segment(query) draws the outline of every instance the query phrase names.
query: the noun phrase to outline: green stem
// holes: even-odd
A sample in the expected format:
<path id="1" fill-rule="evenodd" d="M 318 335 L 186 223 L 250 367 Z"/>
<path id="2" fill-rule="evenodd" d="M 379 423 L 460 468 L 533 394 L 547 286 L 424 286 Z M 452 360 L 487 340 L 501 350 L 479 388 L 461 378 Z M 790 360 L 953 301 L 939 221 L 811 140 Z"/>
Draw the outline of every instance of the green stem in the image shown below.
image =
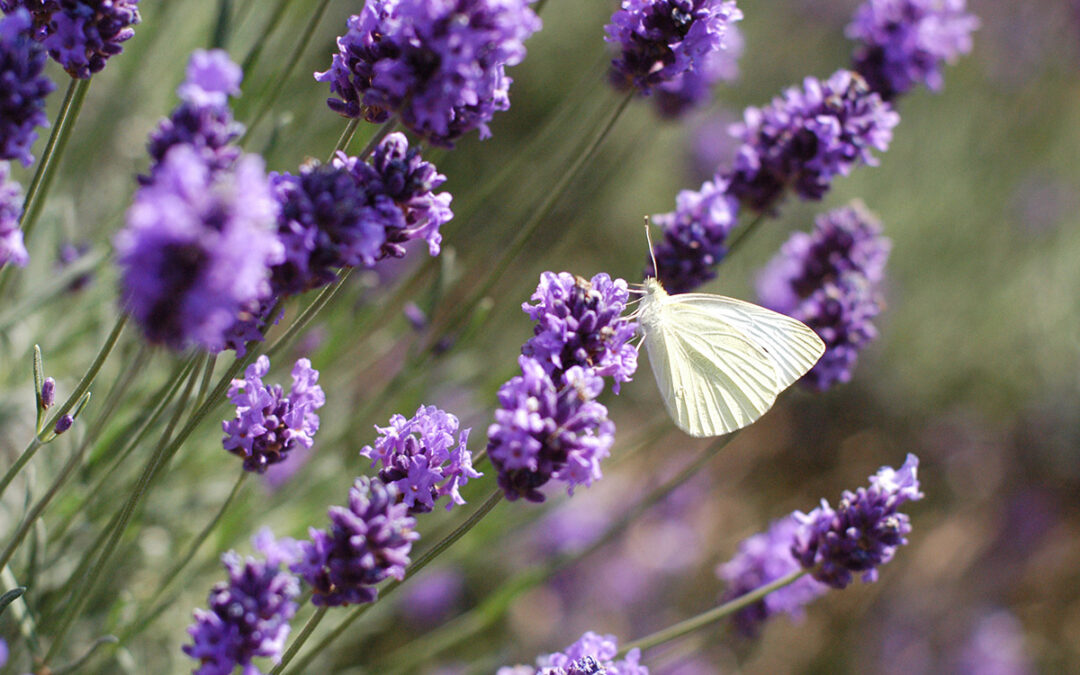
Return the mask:
<path id="1" fill-rule="evenodd" d="M 761 223 L 765 220 L 766 214 L 760 213 L 744 228 L 736 236 L 732 238 L 731 242 L 727 248 L 728 251 L 725 257 L 729 257 L 732 253 L 746 242 L 753 233 L 757 230 Z"/>
<path id="2" fill-rule="evenodd" d="M 365 145 L 358 155 L 359 159 L 363 160 L 372 154 L 380 142 L 396 128 L 398 121 L 396 117 L 392 117 L 379 127 Z M 341 150 L 346 149 L 342 146 Z"/>
<path id="3" fill-rule="evenodd" d="M 303 312 L 294 320 L 292 324 L 265 352 L 272 359 L 281 349 L 290 344 L 293 339 L 308 326 L 317 313 L 328 304 L 341 289 L 352 270 L 350 268 L 340 272 L 336 281 L 321 290 L 315 298 Z"/>
<path id="4" fill-rule="evenodd" d="M 487 295 L 518 256 L 524 250 L 532 236 L 552 210 L 564 191 L 577 176 L 612 130 L 621 115 L 633 98 L 633 93 L 625 95 L 573 163 L 561 176 L 537 208 L 532 210 L 529 219 L 519 228 L 513 240 L 509 243 L 489 270 L 483 282 L 461 303 L 453 303 L 453 311 L 442 330 L 432 331 L 432 336 L 425 350 L 428 351 L 451 331 L 457 328 L 462 317 L 470 316 L 473 308 Z"/>
<path id="5" fill-rule="evenodd" d="M 50 186 L 57 172 L 60 160 L 82 107 L 91 79 L 73 79 L 70 83 L 53 129 L 35 174 L 28 189 L 24 204 L 24 211 L 20 223 L 24 238 L 28 239 L 33 229 Z"/>
<path id="6" fill-rule="evenodd" d="M 343 151 L 349 145 L 357 130 L 360 122 L 359 118 L 353 118 L 348 121 L 333 150 L 330 154 L 328 161 L 333 159 L 335 155 L 338 151 Z"/>
<path id="7" fill-rule="evenodd" d="M 104 363 L 114 347 L 129 316 L 124 312 L 118 319 L 105 343 L 98 352 L 94 360 L 72 393 L 38 434 L 33 438 L 28 446 L 0 481 L 0 497 L 4 492 L 13 479 L 44 443 L 44 439 L 50 434 L 57 421 L 68 412 L 90 387 Z"/>
<path id="8" fill-rule="evenodd" d="M 168 443 L 190 397 L 196 379 L 193 370 L 174 414 L 163 433 L 158 444 L 158 449 L 148 460 L 140 477 L 126 502 L 122 508 L 99 557 L 81 578 L 81 583 L 74 587 L 74 598 L 69 602 L 44 659 L 46 664 L 52 661 L 58 653 L 73 622 L 89 599 L 107 563 L 118 547 L 119 541 L 158 468 L 168 460 L 164 457 L 173 444 Z"/>
<path id="9" fill-rule="evenodd" d="M 217 354 L 213 354 L 207 360 L 196 399 L 195 408 L 200 407 L 206 399 L 206 395 L 211 381 L 218 356 Z"/>
<path id="10" fill-rule="evenodd" d="M 27 316 L 47 303 L 66 293 L 69 286 L 75 279 L 94 270 L 103 264 L 106 259 L 105 253 L 99 249 L 88 253 L 66 267 L 47 282 L 42 284 L 30 295 L 20 300 L 0 315 L 0 332 L 7 331 L 11 326 L 22 322 Z"/>
<path id="11" fill-rule="evenodd" d="M 245 78 L 249 77 L 262 52 L 263 47 L 269 42 L 269 37 L 275 32 L 283 17 L 291 0 L 279 0 L 278 5 L 276 6 L 270 19 L 259 35 L 254 44 L 243 60 L 241 65 Z M 237 18 L 242 19 L 242 15 Z"/>
<path id="12" fill-rule="evenodd" d="M 416 575 L 433 560 L 455 543 L 484 518 L 503 498 L 502 490 L 496 489 L 469 518 L 418 558 L 408 568 L 405 576 L 401 581 L 396 580 L 386 585 L 380 592 L 379 599 L 384 599 L 406 581 Z M 349 626 L 367 611 L 374 603 L 358 606 L 351 614 L 309 651 L 295 667 L 289 671 L 289 675 L 296 675 L 307 671 L 308 664 L 347 630 Z M 281 662 L 272 670 L 270 675 L 280 675 L 301 645 L 299 637 Z"/>
<path id="13" fill-rule="evenodd" d="M 633 642 L 623 645 L 615 658 L 624 656 L 632 649 L 646 650 L 681 637 L 710 624 L 718 621 L 738 611 L 759 601 L 772 592 L 789 585 L 809 573 L 808 569 L 800 569 L 766 585 L 703 613 Z"/>
<path id="14" fill-rule="evenodd" d="M 180 573 L 194 558 L 199 549 L 213 531 L 237 496 L 249 473 L 242 470 L 230 493 L 215 515 L 199 533 L 189 545 L 186 553 L 164 576 L 161 584 L 145 605 L 154 607 L 162 596 L 180 577 Z M 138 616 L 121 636 L 119 645 L 125 644 L 134 636 L 150 625 L 152 619 L 160 615 L 160 610 L 156 607 L 149 614 Z"/>
<path id="15" fill-rule="evenodd" d="M 291 74 L 301 59 L 300 58 L 311 39 L 331 0 L 320 0 L 318 6 L 310 13 L 310 17 L 293 52 L 283 61 L 286 65 L 285 69 L 272 80 L 269 91 L 260 96 L 261 106 L 248 124 L 247 130 L 239 142 L 242 146 L 254 130 L 276 102 Z"/>
<path id="16" fill-rule="evenodd" d="M 270 675 L 279 675 L 282 671 L 294 657 L 324 617 L 327 611 L 328 607 L 319 607 L 317 611 L 310 617 L 292 643 L 284 654 L 281 661 L 271 671 Z"/>

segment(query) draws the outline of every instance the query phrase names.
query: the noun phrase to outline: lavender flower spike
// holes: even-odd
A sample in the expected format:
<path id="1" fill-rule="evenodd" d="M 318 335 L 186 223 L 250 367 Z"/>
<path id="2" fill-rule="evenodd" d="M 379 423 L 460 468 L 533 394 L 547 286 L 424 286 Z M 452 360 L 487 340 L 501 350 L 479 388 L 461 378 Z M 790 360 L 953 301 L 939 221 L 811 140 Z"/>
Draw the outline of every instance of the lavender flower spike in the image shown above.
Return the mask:
<path id="1" fill-rule="evenodd" d="M 401 415 L 393 415 L 387 427 L 375 427 L 380 435 L 373 446 L 366 446 L 360 450 L 360 455 L 372 459 L 372 467 L 381 466 L 379 477 L 384 483 L 396 486 L 411 514 L 430 512 L 437 500 L 444 496 L 449 496 L 446 509 L 465 503 L 459 491 L 469 480 L 483 475 L 472 469 L 472 454 L 466 447 L 470 429 L 459 430 L 458 418 L 434 406 L 421 406 L 413 417 L 408 419 Z"/>
<path id="2" fill-rule="evenodd" d="M 56 88 L 52 81 L 43 73 L 47 55 L 42 47 L 33 40 L 30 14 L 23 8 L 13 10 L 5 6 L 8 15 L 0 19 L 0 81 L 3 85 L 0 89 L 0 160 L 17 160 L 27 167 L 35 161 L 29 150 L 38 136 L 34 128 L 49 126 L 45 111 L 45 97 Z"/>
<path id="3" fill-rule="evenodd" d="M 845 490 L 835 510 L 823 499 L 820 506 L 807 514 L 795 512 L 801 528 L 791 549 L 803 568 L 812 570 L 813 577 L 824 584 L 841 589 L 850 584 L 855 573 L 859 573 L 864 583 L 877 580 L 877 568 L 891 560 L 897 548 L 907 543 L 905 536 L 911 530 L 909 517 L 898 509 L 906 503 L 924 498 L 917 477 L 918 457 L 909 453 L 900 470 L 883 467 L 870 479 L 870 488 L 860 488 L 854 493 Z"/>
<path id="4" fill-rule="evenodd" d="M 331 506 L 329 513 L 331 524 L 329 531 L 310 529 L 311 541 L 301 542 L 303 557 L 290 568 L 314 589 L 313 604 L 320 606 L 338 606 L 374 602 L 378 594 L 375 585 L 388 578 L 403 580 L 412 544 L 420 535 L 414 531 L 415 520 L 407 514 L 407 505 L 399 503 L 396 486 L 387 486 L 378 480 L 361 476 L 350 490 L 348 507 Z"/>
<path id="5" fill-rule="evenodd" d="M 618 46 L 620 53 L 612 62 L 611 81 L 620 89 L 634 88 L 646 95 L 652 93 L 654 87 L 665 85 L 677 87 L 685 84 L 685 78 L 709 80 L 716 65 L 712 55 L 726 48 L 726 38 L 731 25 L 743 16 L 733 0 L 624 0 L 607 25 L 605 40 Z"/>
<path id="6" fill-rule="evenodd" d="M 648 668 L 640 664 L 640 649 L 631 649 L 624 659 L 615 661 L 618 645 L 613 635 L 601 635 L 588 631 L 579 640 L 562 651 L 539 657 L 535 668 L 528 666 L 504 667 L 499 669 L 495 675 L 649 675 Z"/>
<path id="7" fill-rule="evenodd" d="M 122 296 L 149 340 L 178 348 L 194 343 L 213 352 L 224 349 L 228 332 L 240 312 L 269 296 L 270 266 L 282 260 L 283 250 L 273 230 L 278 213 L 259 157 L 246 155 L 228 171 L 216 171 L 191 146 L 179 145 L 170 150 L 147 184 L 140 188 L 127 215 L 127 225 L 115 238 L 118 261 L 122 271 Z"/>
<path id="8" fill-rule="evenodd" d="M 6 162 L 0 162 L 0 266 L 9 263 L 22 267 L 29 263 L 29 256 L 24 244 L 22 229 L 19 228 L 23 201 L 20 187 L 18 183 L 9 179 L 10 165 Z"/>
<path id="9" fill-rule="evenodd" d="M 520 63 L 525 55 L 524 41 L 542 25 L 530 6 L 531 0 L 368 0 L 360 14 L 350 17 L 346 34 L 338 38 L 338 48 L 329 70 L 315 75 L 317 80 L 330 83 L 331 92 L 338 97 L 327 100 L 331 109 L 345 116 L 381 123 L 396 113 L 405 127 L 435 145 L 451 147 L 456 140 L 476 128 L 483 139 L 491 135 L 487 125 L 496 111 L 509 109 L 508 91 L 511 81 L 504 68 Z"/>
<path id="10" fill-rule="evenodd" d="M 722 179 L 715 179 L 704 183 L 699 191 L 683 190 L 677 195 L 675 212 L 654 215 L 651 220 L 662 229 L 665 238 L 653 248 L 657 269 L 653 269 L 650 263 L 644 276 L 658 278 L 669 293 L 679 293 L 691 291 L 717 276 L 714 268 L 727 254 L 726 239 L 737 223 L 738 201 L 727 192 L 727 183 Z"/>
<path id="11" fill-rule="evenodd" d="M 298 359 L 292 371 L 292 387 L 287 397 L 280 385 L 266 386 L 261 380 L 269 371 L 270 363 L 267 355 L 260 355 L 256 361 L 247 367 L 244 379 L 233 379 L 228 394 L 230 399 L 237 407 L 236 418 L 223 422 L 223 445 L 226 450 L 244 458 L 244 470 L 262 473 L 271 465 L 285 460 L 289 452 L 297 447 L 311 448 L 320 420 L 315 411 L 326 403 L 324 392 L 317 382 L 319 375 L 306 358 Z"/>
<path id="12" fill-rule="evenodd" d="M 979 27 L 979 19 L 966 12 L 966 0 L 866 0 L 857 10 L 851 23 L 847 28 L 847 36 L 857 43 L 854 58 L 854 68 L 885 101 L 892 101 L 921 83 L 934 92 L 943 87 L 942 63 L 954 63 L 960 55 L 969 52 L 972 47 L 971 33 Z"/>
<path id="13" fill-rule="evenodd" d="M 842 69 L 823 82 L 811 77 L 806 78 L 802 88 L 790 88 L 765 108 L 746 108 L 743 122 L 732 126 L 731 133 L 742 142 L 732 171 L 725 176 L 729 182 L 728 191 L 746 206 L 760 212 L 772 210 L 790 186 L 802 199 L 820 200 L 829 189 L 834 176 L 847 174 L 859 162 L 869 165 L 877 164 L 872 150 L 886 151 L 900 117 L 871 90 L 861 76 Z"/>
<path id="14" fill-rule="evenodd" d="M 183 652 L 200 663 L 194 675 L 229 675 L 240 665 L 246 675 L 258 675 L 259 671 L 252 663 L 252 659 L 261 657 L 279 661 L 290 630 L 289 621 L 298 609 L 295 600 L 300 591 L 297 578 L 280 568 L 282 564 L 288 565 L 299 554 L 294 541 L 286 539 L 274 542 L 271 532 L 264 529 L 253 538 L 254 545 L 266 558 L 261 561 L 248 557 L 244 558 L 231 551 L 221 556 L 230 580 L 215 585 L 209 594 L 209 610 L 195 609 L 195 622 L 187 629 L 194 643 L 182 646 Z"/>
<path id="15" fill-rule="evenodd" d="M 739 544 L 736 556 L 716 569 L 717 575 L 728 584 L 721 602 L 733 600 L 802 568 L 790 549 L 800 526 L 796 519 L 791 515 L 773 522 L 766 532 L 753 535 Z M 827 591 L 828 587 L 805 575 L 793 583 L 769 594 L 757 602 L 737 612 L 733 617 L 734 625 L 747 637 L 755 637 L 766 619 L 782 612 L 799 619 L 804 606 Z"/>
<path id="16" fill-rule="evenodd" d="M 139 23 L 141 18 L 137 7 L 139 0 L 0 0 L 0 9 L 7 13 L 23 6 L 32 13 L 37 38 L 50 54 L 73 78 L 86 79 L 103 69 L 109 57 L 122 53 L 122 43 L 134 36 L 133 26 Z"/>
<path id="17" fill-rule="evenodd" d="M 502 386 L 498 393 L 500 407 L 495 413 L 495 421 L 488 429 L 488 454 L 498 473 L 498 483 L 509 500 L 521 498 L 536 502 L 544 502 L 544 496 L 537 489 L 553 478 L 567 483 L 570 493 L 578 485 L 588 485 L 601 478 L 600 461 L 608 455 L 614 439 L 615 424 L 607 418 L 607 409 L 595 400 L 604 387 L 603 379 L 590 369 L 574 365 L 562 376 L 563 384 L 557 384 L 537 359 L 522 355 L 519 359 L 522 373 Z"/>
<path id="18" fill-rule="evenodd" d="M 763 305 L 801 320 L 815 330 L 826 344 L 826 352 L 803 381 L 821 390 L 850 379 L 859 352 L 878 335 L 871 321 L 880 311 L 882 305 L 878 288 L 883 278 L 890 247 L 890 241 L 882 236 L 880 223 L 860 202 L 817 217 L 812 234 L 794 233 L 761 272 L 757 281 L 758 294 Z"/>

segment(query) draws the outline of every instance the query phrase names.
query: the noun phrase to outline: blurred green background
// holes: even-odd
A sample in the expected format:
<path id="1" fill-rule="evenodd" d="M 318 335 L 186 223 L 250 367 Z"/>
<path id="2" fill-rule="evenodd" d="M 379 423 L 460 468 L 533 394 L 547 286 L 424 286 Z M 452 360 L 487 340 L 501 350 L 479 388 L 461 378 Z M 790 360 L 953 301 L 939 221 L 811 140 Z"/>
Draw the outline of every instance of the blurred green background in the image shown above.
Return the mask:
<path id="1" fill-rule="evenodd" d="M 474 606 L 562 543 L 585 540 L 656 483 L 688 464 L 708 443 L 684 437 L 667 421 L 646 364 L 620 397 L 604 394 L 620 433 L 602 482 L 570 499 L 553 490 L 548 505 L 503 504 L 443 560 L 361 621 L 318 666 L 320 672 L 388 672 L 404 658 L 413 672 L 486 672 L 567 646 L 588 629 L 632 640 L 713 606 L 723 589 L 712 570 L 771 520 L 861 485 L 881 464 L 899 466 L 908 451 L 919 455 L 926 499 L 910 508 L 914 531 L 877 583 L 830 593 L 810 606 L 801 623 L 780 617 L 753 643 L 721 628 L 707 629 L 645 659 L 657 674 L 893 672 L 1074 672 L 1080 670 L 1080 347 L 1077 291 L 1080 287 L 1080 5 L 1059 0 L 974 0 L 970 8 L 982 21 L 973 52 L 947 71 L 943 93 L 915 92 L 900 101 L 901 123 L 879 167 L 857 169 L 817 205 L 789 200 L 704 290 L 753 300 L 753 276 L 793 230 L 808 230 L 814 215 L 859 197 L 879 215 L 893 244 L 879 340 L 863 354 L 852 382 L 821 395 L 795 391 L 618 540 L 509 603 L 506 614 L 430 659 L 427 633 Z M 356 452 L 395 411 L 409 415 L 422 403 L 443 406 L 474 428 L 473 451 L 481 449 L 498 386 L 516 372 L 516 356 L 532 325 L 520 309 L 544 269 L 639 280 L 645 255 L 641 216 L 672 210 L 677 190 L 698 187 L 732 145 L 701 159 L 702 140 L 809 74 L 823 78 L 848 64 L 851 48 L 842 31 L 857 4 L 854 0 L 746 2 L 741 80 L 716 92 L 716 104 L 678 123 L 660 122 L 648 101 L 635 101 L 453 343 L 430 358 L 419 350 L 434 335 L 413 329 L 401 314 L 407 300 L 439 320 L 453 315 L 618 101 L 603 77 L 609 54 L 601 31 L 616 2 L 549 0 L 525 62 L 512 70 L 511 111 L 497 115 L 490 140 L 465 139 L 455 150 L 425 152 L 447 176 L 456 218 L 444 228 L 444 254 L 432 264 L 419 249 L 403 261 L 355 276 L 268 380 L 285 382 L 293 358 L 309 355 L 329 396 L 319 436 L 308 463 L 280 487 L 248 480 L 237 507 L 201 550 L 169 608 L 125 648 L 94 664 L 102 672 L 183 672 L 192 666 L 179 650 L 191 613 L 221 574 L 216 557 L 230 546 L 249 552 L 248 537 L 263 524 L 279 535 L 303 537 L 308 526 L 324 527 L 326 507 L 344 501 L 352 476 L 369 470 Z M 94 83 L 31 247 L 32 265 L 18 274 L 0 322 L 4 326 L 0 453 L 11 462 L 32 434 L 33 400 L 28 354 L 38 342 L 62 395 L 71 390 L 115 320 L 115 269 L 106 261 L 88 286 L 31 312 L 10 312 L 56 274 L 55 249 L 68 240 L 107 249 L 146 162 L 145 136 L 172 107 L 187 55 L 211 40 L 218 3 L 176 0 L 143 5 L 143 25 Z M 291 2 L 278 31 L 262 37 L 276 1 L 238 0 L 226 47 L 238 62 L 262 41 L 262 53 L 235 106 L 239 120 L 249 122 L 279 82 L 284 89 L 244 147 L 265 154 L 268 170 L 292 171 L 309 158 L 325 159 L 345 124 L 323 105 L 329 91 L 309 75 L 328 66 L 335 37 L 362 2 L 334 0 L 296 63 L 291 56 L 316 2 Z M 163 580 L 159 577 L 223 501 L 240 470 L 212 420 L 189 442 L 140 512 L 105 591 L 96 596 L 71 639 L 75 646 L 124 628 Z M 147 440 L 94 492 L 140 406 L 180 357 L 155 351 L 123 408 L 114 411 L 87 463 L 50 509 L 12 568 L 32 581 L 42 615 L 62 601 L 60 589 L 153 445 Z M 28 494 L 37 498 L 101 411 L 98 390 L 88 418 L 34 461 L 31 481 L 4 502 L 3 523 L 14 523 Z M 135 361 L 141 341 L 131 328 L 97 384 L 102 389 Z M 433 513 L 420 524 L 426 542 L 464 516 Z M 970 670 L 967 660 L 980 652 L 1012 670 Z M 490 475 L 470 486 L 465 497 L 478 503 L 494 484 Z M 354 152 L 374 130 L 362 127 Z M 10 618 L 0 634 L 14 640 Z"/>

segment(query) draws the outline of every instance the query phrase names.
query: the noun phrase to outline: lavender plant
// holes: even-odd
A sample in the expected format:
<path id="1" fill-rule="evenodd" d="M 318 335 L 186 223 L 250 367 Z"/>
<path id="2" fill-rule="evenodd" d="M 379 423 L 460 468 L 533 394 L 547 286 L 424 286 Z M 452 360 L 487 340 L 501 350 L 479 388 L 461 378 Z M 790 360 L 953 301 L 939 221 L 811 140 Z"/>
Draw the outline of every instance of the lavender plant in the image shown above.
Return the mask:
<path id="1" fill-rule="evenodd" d="M 852 17 L 853 63 L 823 80 L 811 75 L 763 107 L 749 107 L 730 131 L 738 152 L 698 188 L 677 191 L 675 211 L 651 217 L 663 234 L 639 277 L 640 243 L 592 259 L 564 246 L 612 234 L 638 243 L 638 227 L 590 208 L 614 175 L 611 145 L 642 150 L 628 129 L 635 99 L 646 98 L 672 123 L 707 108 L 737 78 L 740 54 L 759 48 L 736 27 L 746 10 L 731 0 L 622 0 L 581 39 L 541 32 L 541 13 L 569 10 L 543 0 L 368 0 L 340 25 L 329 26 L 326 1 L 301 18 L 259 2 L 189 8 L 200 21 L 176 22 L 175 8 L 126 0 L 0 0 L 0 160 L 0 284 L 8 303 L 0 313 L 5 355 L 32 363 L 34 402 L 2 398 L 4 473 L 0 486 L 0 670 L 297 674 L 359 666 L 376 672 L 417 671 L 446 652 L 504 675 L 643 675 L 676 671 L 655 648 L 726 618 L 753 638 L 776 613 L 803 614 L 812 600 L 859 577 L 872 582 L 913 533 L 904 505 L 922 498 L 914 453 L 900 469 L 882 468 L 866 487 L 776 521 L 716 570 L 727 587 L 712 610 L 672 598 L 654 598 L 644 620 L 564 614 L 538 586 L 557 587 L 582 559 L 640 539 L 652 565 L 625 566 L 628 550 L 589 561 L 615 584 L 627 573 L 665 585 L 660 552 L 673 547 L 655 522 L 690 526 L 693 508 L 726 499 L 726 472 L 748 474 L 806 411 L 824 411 L 856 376 L 856 355 L 877 335 L 890 245 L 880 221 L 858 202 L 817 216 L 811 234 L 796 232 L 756 277 L 762 304 L 809 324 L 828 346 L 795 405 L 781 404 L 735 452 L 716 460 L 735 434 L 713 441 L 688 462 L 685 437 L 662 443 L 671 426 L 647 386 L 635 385 L 641 333 L 634 306 L 639 281 L 655 276 L 674 294 L 709 283 L 765 219 L 798 231 L 805 213 L 783 206 L 790 194 L 816 205 L 858 168 L 889 162 L 889 145 L 904 132 L 893 104 L 918 84 L 941 90 L 942 65 L 967 52 L 977 20 L 958 2 L 868 2 Z M 604 491 L 619 495 L 584 546 L 521 547 L 517 536 L 546 506 Z M 411 626 L 407 611 L 366 612 L 398 602 L 396 590 L 445 557 L 454 557 L 463 617 Z M 591 113 L 563 94 L 560 49 L 577 62 L 588 53 L 611 64 L 590 79 Z M 291 79 L 294 63 L 258 57 L 282 41 L 326 71 Z M 550 118 L 550 144 L 511 164 L 512 142 Z M 511 606 L 528 592 L 551 620 L 545 633 Z M 51 70 L 72 80 L 51 121 L 45 113 Z M 558 653 L 584 619 L 594 628 L 646 636 L 630 641 L 591 631 Z M 65 265 L 89 265 L 59 272 L 38 263 L 41 247 L 59 247 Z M 513 167 L 500 195 L 484 186 L 498 167 Z M 698 475 L 695 498 L 675 508 L 679 488 Z M 655 195 L 633 195 L 632 210 L 653 210 Z M 768 97 L 750 73 L 744 80 L 757 101 Z M 252 531 L 258 557 L 237 554 Z M 37 150 L 35 128 L 51 126 L 51 138 Z M 246 477 L 287 469 L 272 484 Z M 838 440 L 818 449 L 827 458 L 841 453 Z M 712 549 L 697 562 L 712 567 L 721 551 Z"/>

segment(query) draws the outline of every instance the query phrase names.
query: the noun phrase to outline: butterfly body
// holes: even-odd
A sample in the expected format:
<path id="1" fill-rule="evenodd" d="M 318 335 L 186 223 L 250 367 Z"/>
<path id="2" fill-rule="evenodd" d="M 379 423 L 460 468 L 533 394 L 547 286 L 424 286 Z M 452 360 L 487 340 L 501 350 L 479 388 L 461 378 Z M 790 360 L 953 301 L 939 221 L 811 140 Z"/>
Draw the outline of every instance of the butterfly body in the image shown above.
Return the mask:
<path id="1" fill-rule="evenodd" d="M 778 395 L 807 372 L 824 352 L 824 344 L 812 330 L 797 320 L 750 303 L 718 295 L 695 293 L 669 295 L 658 281 L 650 278 L 646 282 L 637 316 L 652 369 L 667 409 L 678 426 L 690 435 L 699 437 L 723 435 L 751 424 L 771 408 Z"/>

